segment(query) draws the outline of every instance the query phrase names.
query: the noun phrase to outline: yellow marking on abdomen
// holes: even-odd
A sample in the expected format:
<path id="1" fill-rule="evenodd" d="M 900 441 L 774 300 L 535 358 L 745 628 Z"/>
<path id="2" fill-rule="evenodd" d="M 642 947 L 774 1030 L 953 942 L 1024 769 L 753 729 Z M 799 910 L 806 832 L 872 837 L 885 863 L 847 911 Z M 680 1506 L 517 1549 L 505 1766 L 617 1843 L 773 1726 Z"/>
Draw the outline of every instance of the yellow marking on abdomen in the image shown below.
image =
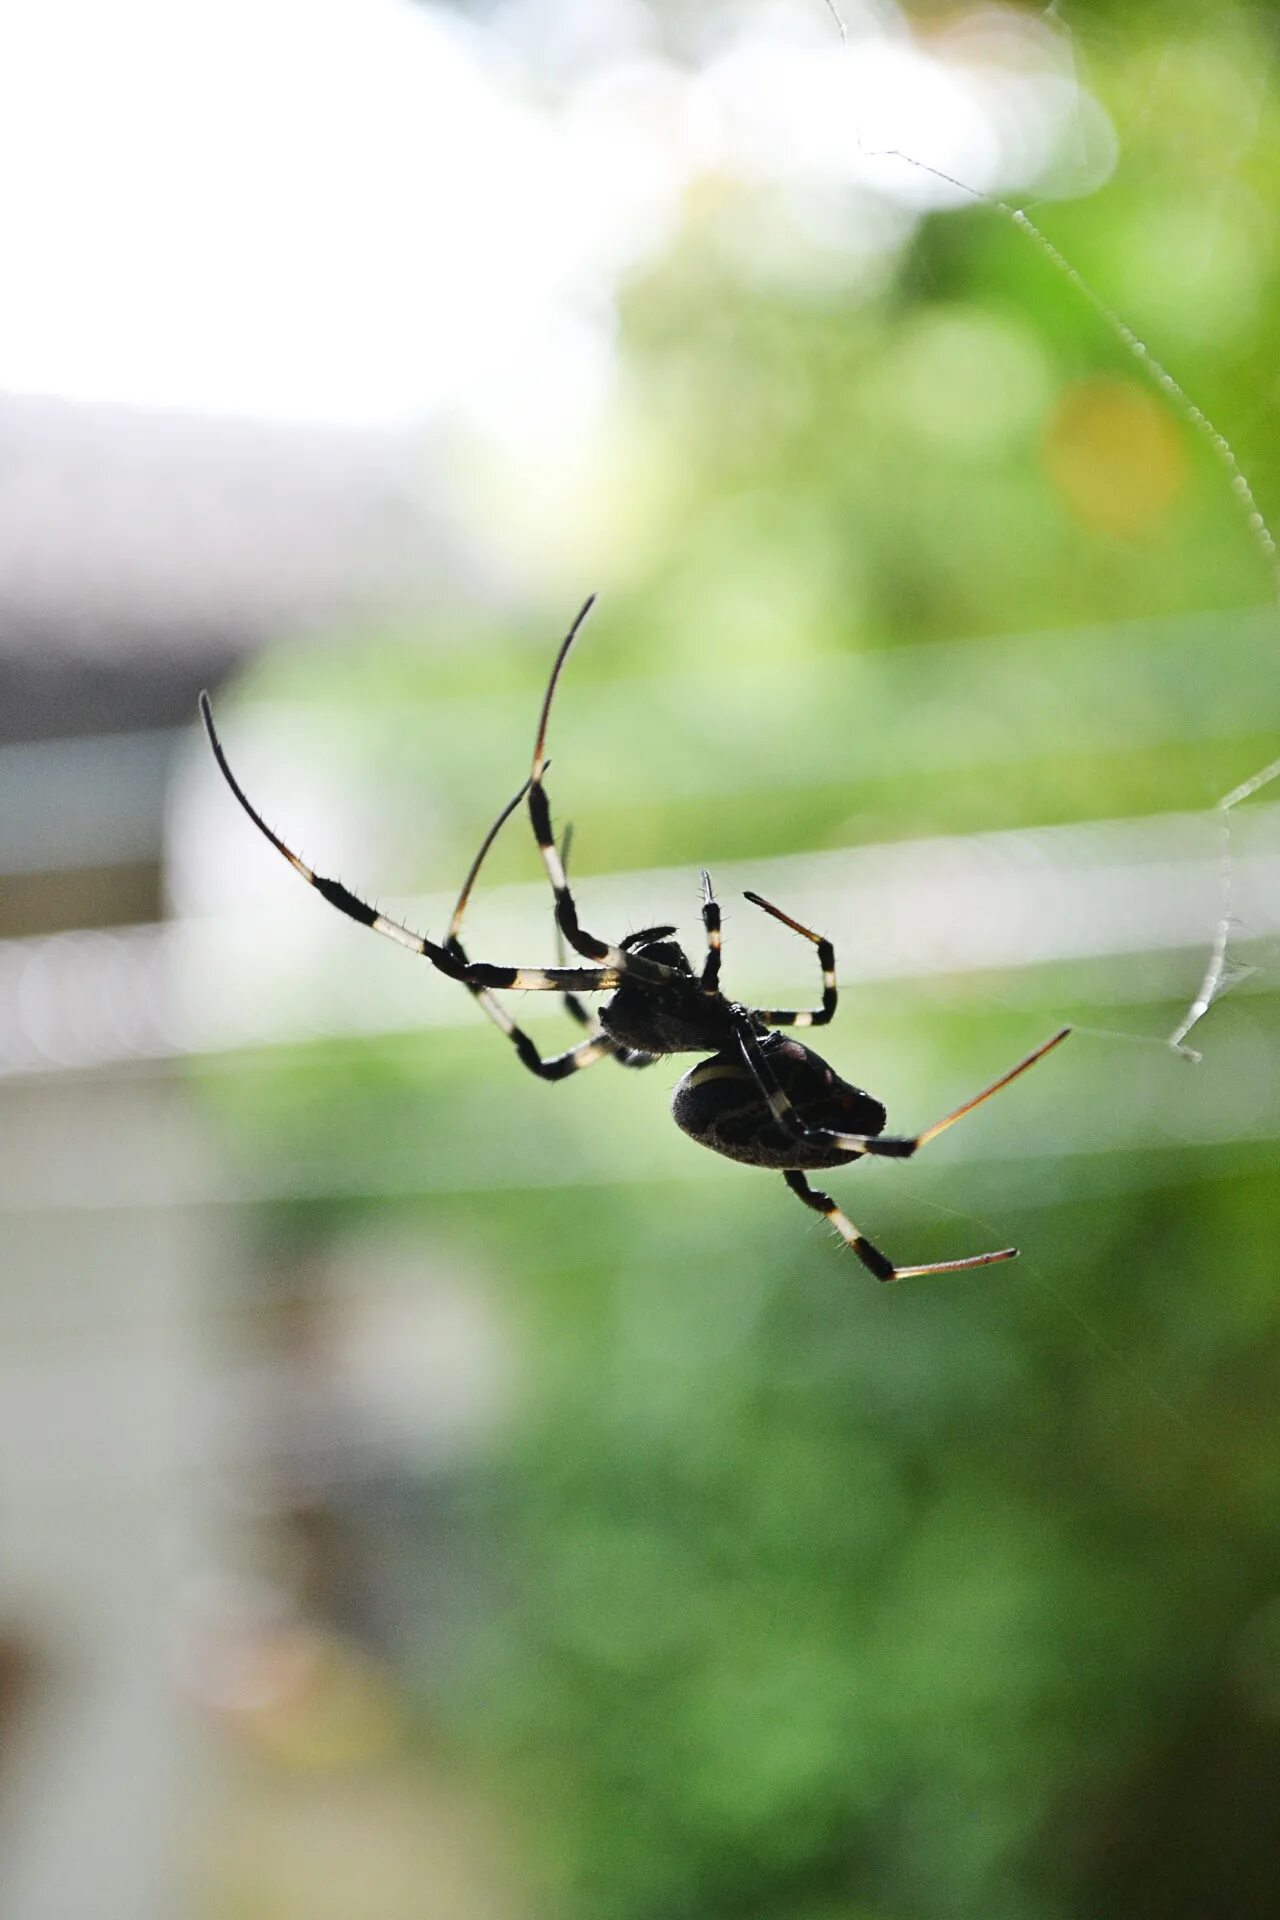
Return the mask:
<path id="1" fill-rule="evenodd" d="M 699 1086 L 713 1080 L 725 1078 L 754 1082 L 753 1078 L 745 1068 L 736 1064 L 717 1061 L 712 1059 L 695 1066 L 685 1077 L 685 1085 L 690 1087 Z"/>

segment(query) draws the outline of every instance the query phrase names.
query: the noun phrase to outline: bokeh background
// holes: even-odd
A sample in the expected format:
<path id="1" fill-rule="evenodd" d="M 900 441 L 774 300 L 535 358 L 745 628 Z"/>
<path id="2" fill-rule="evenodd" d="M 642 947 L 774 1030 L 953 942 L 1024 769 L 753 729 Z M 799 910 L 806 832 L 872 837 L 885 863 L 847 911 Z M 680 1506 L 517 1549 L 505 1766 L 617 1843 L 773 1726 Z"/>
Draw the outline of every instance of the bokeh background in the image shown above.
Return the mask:
<path id="1" fill-rule="evenodd" d="M 9 1920 L 1112 1920 L 1273 1912 L 1280 1726 L 1279 807 L 1264 788 L 1224 828 L 1213 803 L 1278 752 L 1280 631 L 1273 564 L 1226 460 L 1149 356 L 1227 436 L 1264 512 L 1279 515 L 1280 9 L 1268 4 L 844 4 L 844 35 L 822 0 L 252 0 L 50 0 L 0 13 L 0 1073 L 0 1904 Z M 555 712 L 552 787 L 591 925 L 678 919 L 695 947 L 700 863 L 726 901 L 726 982 L 757 1005 L 814 998 L 812 951 L 739 903 L 752 885 L 836 938 L 844 997 L 826 1052 L 908 1129 L 944 1112 L 1069 1018 L 1078 1036 L 911 1166 L 869 1164 L 830 1182 L 857 1221 L 902 1263 L 1021 1245 L 1013 1265 L 879 1290 L 780 1182 L 698 1150 L 666 1115 L 680 1061 L 538 1084 L 460 990 L 331 913 L 254 834 L 219 781 L 193 719 L 205 683 L 248 791 L 304 856 L 437 935 L 481 832 L 523 776 L 553 646 L 588 590 L 601 593 Z M 555 945 L 535 852 L 519 819 L 494 848 L 467 927 L 476 954 L 546 963 Z M 1164 1044 L 1195 996 L 1225 910 L 1231 937 L 1197 1067 Z M 1026 207 L 1096 300 L 990 201 Z M 548 1050 L 574 1029 L 533 995 L 519 1015 Z"/>

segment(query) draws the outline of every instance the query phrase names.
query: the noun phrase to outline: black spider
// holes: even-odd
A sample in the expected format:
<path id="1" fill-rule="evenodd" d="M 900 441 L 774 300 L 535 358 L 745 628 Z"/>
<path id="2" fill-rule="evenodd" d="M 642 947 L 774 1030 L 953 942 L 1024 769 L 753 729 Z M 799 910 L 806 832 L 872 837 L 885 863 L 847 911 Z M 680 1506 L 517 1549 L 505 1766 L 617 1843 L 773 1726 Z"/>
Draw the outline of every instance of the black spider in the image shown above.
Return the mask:
<path id="1" fill-rule="evenodd" d="M 885 1134 L 886 1110 L 873 1096 L 841 1079 L 817 1053 L 774 1029 L 827 1025 L 838 1005 L 832 943 L 751 891 L 745 898 L 816 946 L 823 984 L 821 1006 L 809 1010 L 751 1009 L 720 993 L 721 922 L 709 875 L 701 873 L 707 957 L 697 973 L 667 925 L 641 929 L 614 945 L 584 928 L 566 874 L 568 834 L 563 855 L 556 845 L 544 781 L 548 724 L 553 698 L 567 655 L 594 601 L 584 604 L 558 651 L 542 705 L 530 777 L 489 830 L 463 885 L 444 944 L 437 944 L 377 912 L 339 882 L 316 874 L 277 836 L 253 807 L 232 772 L 216 732 L 207 695 L 201 694 L 200 709 L 219 768 L 249 818 L 303 878 L 339 911 L 402 945 L 466 987 L 514 1046 L 523 1065 L 544 1080 L 559 1080 L 606 1057 L 638 1069 L 665 1055 L 694 1052 L 708 1055 L 679 1081 L 673 1095 L 673 1118 L 692 1139 L 732 1159 L 779 1171 L 802 1203 L 825 1216 L 871 1273 L 881 1281 L 985 1266 L 1016 1257 L 1016 1248 L 917 1266 L 897 1267 L 849 1221 L 828 1195 L 810 1186 L 805 1172 L 836 1167 L 868 1155 L 907 1158 L 1039 1061 L 1071 1032 L 1065 1026 L 983 1090 L 913 1137 Z M 554 895 L 558 931 L 589 967 L 520 968 L 472 962 L 460 942 L 461 923 L 472 888 L 494 837 L 521 800 L 525 801 Z M 492 994 L 504 989 L 560 992 L 579 1023 L 592 1025 L 578 993 L 610 992 L 589 1037 L 564 1053 L 545 1058 Z"/>

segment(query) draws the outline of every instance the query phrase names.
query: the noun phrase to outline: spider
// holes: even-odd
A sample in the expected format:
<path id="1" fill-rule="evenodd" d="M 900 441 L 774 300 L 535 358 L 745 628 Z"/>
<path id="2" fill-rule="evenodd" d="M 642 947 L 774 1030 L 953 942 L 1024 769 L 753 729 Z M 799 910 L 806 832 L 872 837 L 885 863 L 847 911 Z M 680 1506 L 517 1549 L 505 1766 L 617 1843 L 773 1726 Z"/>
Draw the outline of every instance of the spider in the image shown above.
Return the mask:
<path id="1" fill-rule="evenodd" d="M 579 611 L 557 653 L 542 703 L 530 776 L 489 829 L 464 882 L 442 945 L 379 913 L 338 881 L 314 873 L 257 813 L 228 764 L 205 692 L 199 704 L 215 760 L 236 798 L 253 823 L 295 870 L 338 911 L 401 945 L 468 989 L 491 1021 L 509 1038 L 523 1066 L 543 1080 L 559 1081 L 606 1058 L 640 1069 L 668 1055 L 691 1052 L 706 1055 L 676 1084 L 671 1102 L 675 1122 L 690 1138 L 730 1159 L 779 1172 L 802 1204 L 824 1216 L 870 1273 L 881 1282 L 988 1266 L 1017 1257 L 1013 1246 L 956 1260 L 897 1266 L 805 1175 L 873 1156 L 907 1159 L 1028 1070 L 1062 1042 L 1072 1029 L 1064 1026 L 985 1088 L 913 1136 L 885 1133 L 886 1108 L 872 1095 L 844 1080 L 816 1052 L 778 1029 L 825 1027 L 835 1015 L 838 995 L 832 943 L 753 891 L 744 897 L 816 948 L 822 983 L 821 1003 L 809 1009 L 750 1009 L 720 992 L 721 915 L 708 872 L 701 874 L 706 957 L 697 972 L 668 925 L 645 927 L 613 944 L 584 927 L 567 877 L 568 833 L 557 847 L 544 778 L 550 712 L 565 662 L 595 600 L 593 594 Z M 463 917 L 480 868 L 499 830 L 524 800 L 553 894 L 557 934 L 589 965 L 542 968 L 502 966 L 470 960 L 460 940 Z M 546 1058 L 494 997 L 495 990 L 560 992 L 572 1016 L 592 1031 L 567 1051 Z M 578 994 L 608 992 L 595 1026 Z"/>

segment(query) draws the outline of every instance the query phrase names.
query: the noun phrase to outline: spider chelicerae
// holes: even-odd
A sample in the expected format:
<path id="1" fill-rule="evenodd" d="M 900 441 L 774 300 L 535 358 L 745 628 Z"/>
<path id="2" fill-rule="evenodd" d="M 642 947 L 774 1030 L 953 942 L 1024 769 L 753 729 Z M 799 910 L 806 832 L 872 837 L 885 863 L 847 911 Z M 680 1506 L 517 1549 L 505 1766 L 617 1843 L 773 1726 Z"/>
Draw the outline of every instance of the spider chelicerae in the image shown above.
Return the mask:
<path id="1" fill-rule="evenodd" d="M 464 882 L 442 945 L 379 913 L 338 881 L 314 873 L 263 820 L 233 774 L 215 728 L 207 693 L 199 697 L 202 716 L 219 769 L 254 825 L 302 877 L 343 914 L 400 944 L 467 988 L 513 1045 L 522 1064 L 541 1079 L 555 1082 L 609 1057 L 628 1068 L 643 1068 L 666 1056 L 689 1052 L 707 1055 L 676 1084 L 672 1105 L 676 1124 L 694 1140 L 730 1159 L 778 1171 L 802 1203 L 825 1217 L 868 1270 L 881 1281 L 988 1266 L 1017 1256 L 1013 1247 L 953 1260 L 898 1267 L 852 1223 L 829 1195 L 810 1185 L 805 1173 L 838 1167 L 867 1156 L 908 1158 L 1049 1054 L 1072 1030 L 1065 1026 L 971 1098 L 916 1135 L 885 1134 L 886 1110 L 872 1095 L 842 1079 L 817 1053 L 777 1029 L 827 1026 L 836 1012 L 838 992 L 832 943 L 752 891 L 744 897 L 816 947 L 822 979 L 821 1004 L 809 1009 L 750 1009 L 721 993 L 721 916 L 708 873 L 701 875 L 707 956 L 697 972 L 668 925 L 646 927 L 612 944 L 584 928 L 567 876 L 568 834 L 557 847 L 545 783 L 546 743 L 553 698 L 571 648 L 595 600 L 584 603 L 558 651 L 542 703 L 530 777 L 490 828 Z M 461 942 L 462 919 L 479 872 L 498 830 L 524 800 L 554 896 L 558 933 L 589 966 L 514 967 L 471 961 Z M 501 990 L 555 991 L 590 1036 L 562 1053 L 545 1058 L 493 994 Z M 609 992 L 594 1024 L 579 994 Z"/>

